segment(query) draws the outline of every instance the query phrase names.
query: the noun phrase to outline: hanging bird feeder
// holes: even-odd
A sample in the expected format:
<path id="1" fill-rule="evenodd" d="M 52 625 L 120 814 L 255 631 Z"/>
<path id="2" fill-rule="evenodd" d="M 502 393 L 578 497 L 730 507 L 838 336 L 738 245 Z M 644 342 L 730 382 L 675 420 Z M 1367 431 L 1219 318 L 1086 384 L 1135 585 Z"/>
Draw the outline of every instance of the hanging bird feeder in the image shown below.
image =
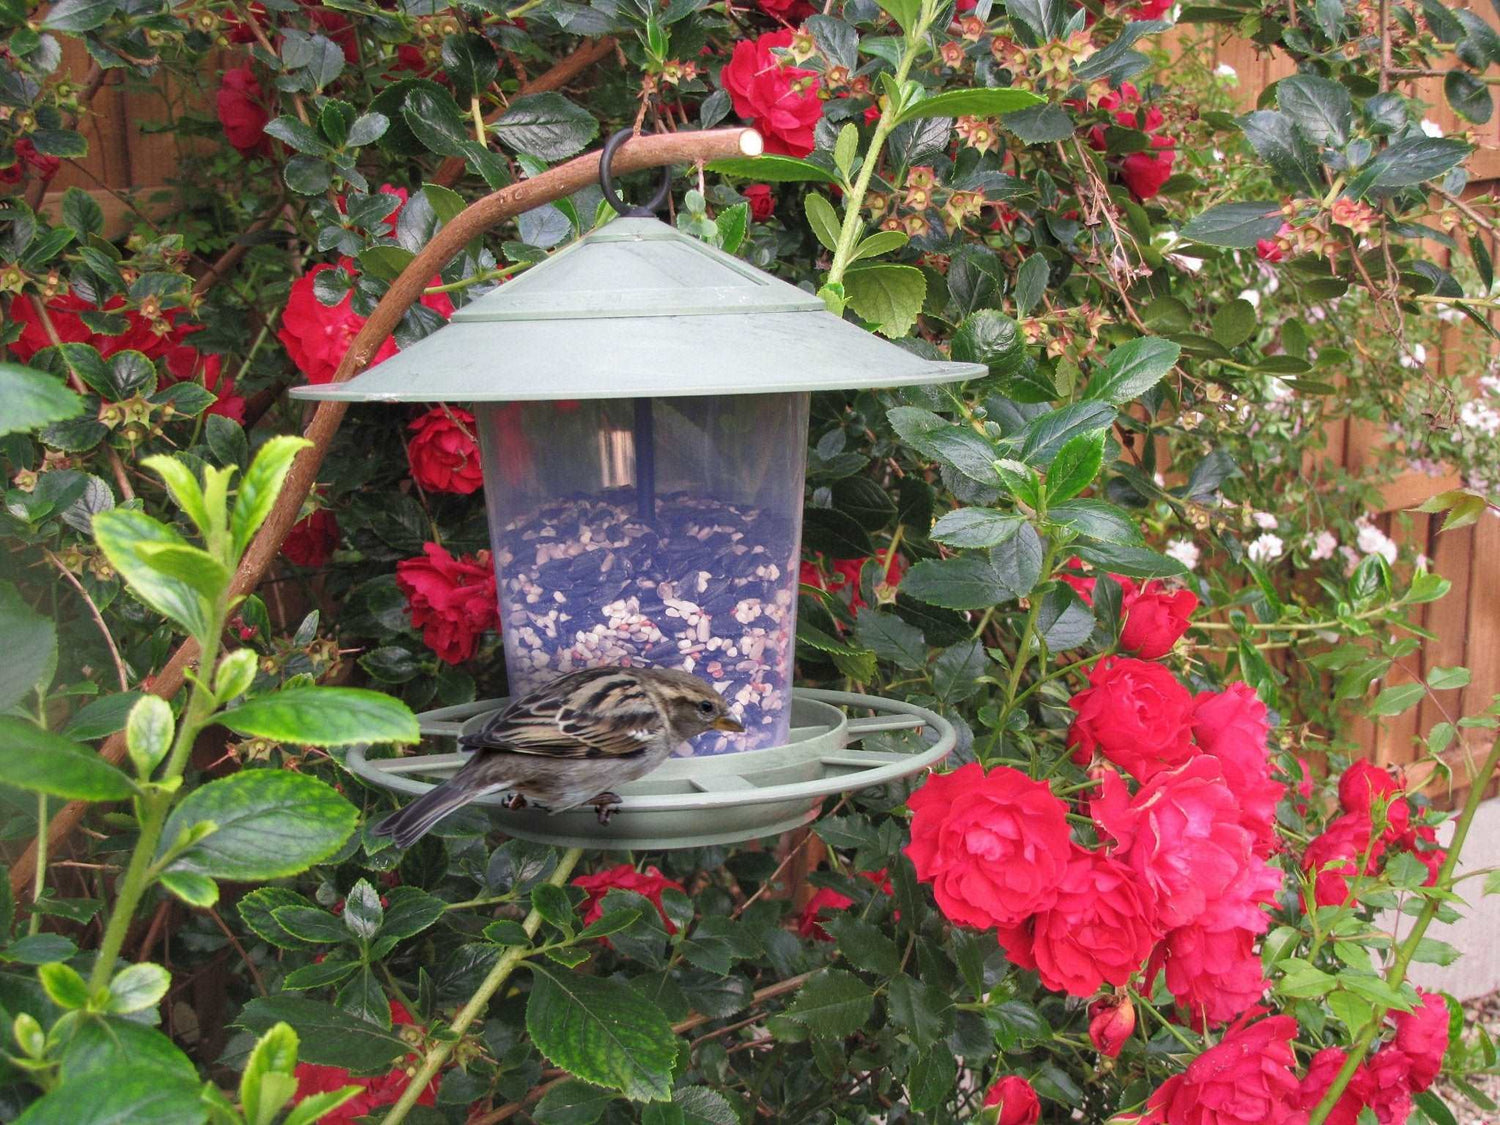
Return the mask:
<path id="1" fill-rule="evenodd" d="M 559 814 L 502 808 L 504 793 L 482 798 L 502 831 L 517 837 L 570 846 L 670 849 L 770 836 L 812 820 L 824 796 L 896 780 L 938 762 L 955 744 L 953 726 L 933 712 L 901 701 L 792 688 L 809 393 L 815 390 L 884 388 L 958 381 L 985 374 L 983 365 L 925 360 L 829 313 L 820 299 L 621 203 L 610 179 L 610 159 L 623 134 L 610 139 L 599 170 L 606 198 L 621 216 L 453 314 L 449 324 L 347 382 L 296 388 L 296 398 L 365 403 L 454 403 L 476 415 L 508 683 L 518 695 L 572 670 L 605 665 L 655 665 L 689 670 L 721 689 L 746 733 L 706 733 L 682 756 L 619 791 L 624 801 L 606 826 L 589 806 Z M 408 794 L 422 793 L 463 764 L 456 752 L 373 760 L 357 747 L 346 764 L 367 781 Z M 424 733 L 437 740 L 476 730 L 507 700 L 489 700 L 421 715 Z M 914 752 L 857 747 L 872 732 L 919 728 L 929 740 Z M 650 208 L 666 201 L 667 176 Z"/>

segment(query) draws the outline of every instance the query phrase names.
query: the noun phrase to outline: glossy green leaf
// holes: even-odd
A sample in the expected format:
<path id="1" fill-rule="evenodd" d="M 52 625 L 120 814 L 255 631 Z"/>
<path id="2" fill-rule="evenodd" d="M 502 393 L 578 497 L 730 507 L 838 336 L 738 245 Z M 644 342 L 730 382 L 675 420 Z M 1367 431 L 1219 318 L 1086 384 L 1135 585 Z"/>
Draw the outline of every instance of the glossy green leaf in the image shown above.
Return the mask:
<path id="1" fill-rule="evenodd" d="M 125 800 L 134 794 L 135 787 L 127 775 L 106 761 L 91 749 L 17 718 L 0 715 L 0 783 L 69 800 L 102 801 Z"/>
<path id="2" fill-rule="evenodd" d="M 969 89 L 955 89 L 931 95 L 907 109 L 898 117 L 898 123 L 924 117 L 992 117 L 1025 109 L 1042 103 L 1043 99 L 1028 91 L 1003 87 L 977 87 Z"/>
<path id="3" fill-rule="evenodd" d="M 817 1037 L 842 1039 L 866 1027 L 872 1014 L 874 998 L 870 987 L 851 973 L 838 969 L 825 969 L 809 980 L 786 1010 L 786 1016 L 806 1026 Z"/>
<path id="4" fill-rule="evenodd" d="M 240 734 L 289 743 L 324 746 L 387 742 L 414 743 L 420 739 L 416 717 L 404 703 L 384 694 L 363 689 L 310 686 L 285 689 L 254 698 L 216 716 L 216 721 Z"/>
<path id="5" fill-rule="evenodd" d="M 207 1112 L 200 1096 L 200 1082 L 132 1063 L 94 1070 L 72 1082 L 65 1082 L 30 1105 L 16 1120 L 16 1125 L 129 1125 L 148 1122 L 152 1125 L 203 1125 Z"/>
<path id="6" fill-rule="evenodd" d="M 1086 399 L 1119 405 L 1134 399 L 1157 384 L 1176 364 L 1181 353 L 1181 345 L 1156 337 L 1140 337 L 1114 348 L 1108 355 L 1102 370 L 1091 377 L 1084 395 Z"/>
<path id="7" fill-rule="evenodd" d="M 34 432 L 52 424 L 75 418 L 84 412 L 85 400 L 66 386 L 58 376 L 13 363 L 0 362 L 0 400 L 6 404 L 0 415 L 0 435 Z"/>
<path id="8" fill-rule="evenodd" d="M 278 1022 L 285 1022 L 296 1030 L 300 1039 L 299 1060 L 317 1065 L 344 1067 L 358 1073 L 385 1072 L 393 1060 L 410 1053 L 411 1045 L 391 1031 L 371 1022 L 359 1019 L 330 1004 L 302 997 L 283 995 L 249 1000 L 233 1024 L 261 1034 Z"/>
<path id="9" fill-rule="evenodd" d="M 0 636 L 5 639 L 6 659 L 0 666 L 0 711 L 7 710 L 50 682 L 56 665 L 57 651 L 56 630 L 51 620 L 35 612 L 21 597 L 16 588 L 8 583 L 0 582 Z"/>
<path id="10" fill-rule="evenodd" d="M 926 279 L 920 270 L 911 266 L 887 264 L 853 266 L 846 272 L 843 283 L 848 296 L 850 307 L 861 317 L 875 325 L 881 334 L 897 339 L 907 334 L 921 311 L 926 292 Z"/>
<path id="11" fill-rule="evenodd" d="M 181 573 L 192 549 L 175 531 L 139 510 L 118 508 L 95 515 L 92 526 L 95 540 L 110 562 L 126 581 L 134 595 L 147 605 L 171 619 L 195 637 L 205 636 L 215 631 L 215 603 L 204 595 L 204 581 L 208 576 Z"/>

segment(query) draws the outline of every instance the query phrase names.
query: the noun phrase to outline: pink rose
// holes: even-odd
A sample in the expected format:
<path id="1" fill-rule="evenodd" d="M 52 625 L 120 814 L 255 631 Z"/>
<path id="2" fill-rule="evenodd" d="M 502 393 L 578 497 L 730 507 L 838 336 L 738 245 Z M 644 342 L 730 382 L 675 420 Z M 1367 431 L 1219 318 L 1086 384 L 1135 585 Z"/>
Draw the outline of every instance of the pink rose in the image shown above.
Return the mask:
<path id="1" fill-rule="evenodd" d="M 1130 658 L 1110 658 L 1096 664 L 1089 673 L 1090 687 L 1074 695 L 1069 704 L 1077 715 L 1067 736 L 1076 760 L 1088 761 L 1096 751 L 1139 780 L 1186 761 L 1194 752 L 1189 730 L 1193 699 L 1169 671 L 1160 665 Z"/>
<path id="2" fill-rule="evenodd" d="M 931 883 L 938 906 L 949 921 L 982 929 L 1018 924 L 1032 914 L 1053 904 L 1060 878 L 1068 870 L 1073 847 L 1066 818 L 1066 806 L 1043 784 L 1014 769 L 998 766 L 986 774 L 982 766 L 972 762 L 949 774 L 930 774 L 909 800 L 911 842 L 905 849 L 922 881 Z"/>
<path id="3" fill-rule="evenodd" d="M 1393 1018 L 1396 1030 L 1394 1041 L 1381 1049 L 1400 1051 L 1408 1061 L 1409 1083 L 1413 1093 L 1428 1089 L 1440 1071 L 1449 1042 L 1450 1012 L 1441 996 L 1418 989 L 1421 1004 L 1410 1012 L 1395 1012 Z"/>
<path id="4" fill-rule="evenodd" d="M 1167 986 L 1179 1007 L 1187 1012 L 1192 1026 L 1199 1028 L 1226 1023 L 1242 1015 L 1262 1000 L 1267 984 L 1255 942 L 1258 933 L 1266 928 L 1263 924 L 1257 929 L 1239 927 L 1220 930 L 1210 930 L 1198 925 L 1177 928 L 1167 934 L 1161 949 Z"/>
<path id="5" fill-rule="evenodd" d="M 404 560 L 396 568 L 397 585 L 406 597 L 413 627 L 423 629 L 423 642 L 448 664 L 458 664 L 473 657 L 481 634 L 499 628 L 495 575 L 489 564 L 488 552 L 480 552 L 478 556 L 456 559 L 438 543 L 426 543 L 424 547 L 424 557 Z"/>
<path id="6" fill-rule="evenodd" d="M 475 434 L 475 419 L 473 414 L 461 408 L 445 405 L 428 411 L 412 422 L 408 428 L 416 435 L 408 443 L 408 458 L 413 480 L 426 491 L 467 495 L 481 488 L 483 483 L 480 453 Z"/>
<path id="7" fill-rule="evenodd" d="M 822 116 L 822 104 L 817 95 L 820 80 L 816 71 L 795 67 L 772 53 L 772 48 L 789 48 L 794 33 L 788 29 L 762 35 L 754 41 L 744 40 L 736 44 L 731 60 L 719 75 L 722 85 L 730 93 L 735 113 L 754 124 L 764 137 L 766 151 L 800 157 L 808 155 L 814 148 L 813 129 Z"/>
<path id="8" fill-rule="evenodd" d="M 1324 832 L 1309 844 L 1303 853 L 1302 870 L 1314 874 L 1314 899 L 1317 906 L 1342 905 L 1349 897 L 1348 879 L 1361 874 L 1370 875 L 1375 873 L 1384 847 L 1380 840 L 1371 841 L 1373 826 L 1367 817 L 1345 813 L 1330 822 Z"/>
<path id="9" fill-rule="evenodd" d="M 1269 724 L 1266 708 L 1249 685 L 1237 681 L 1222 692 L 1203 692 L 1194 698 L 1191 718 L 1193 737 L 1202 751 L 1218 759 L 1227 784 L 1239 803 L 1242 823 L 1255 837 L 1259 854 L 1266 856 L 1276 847 L 1275 810 L 1286 788 L 1271 778 L 1268 748 Z"/>
<path id="10" fill-rule="evenodd" d="M 1300 1110 L 1309 1113 L 1318 1106 L 1347 1060 L 1346 1052 L 1336 1047 L 1326 1047 L 1314 1055 L 1292 1103 Z M 1359 1066 L 1325 1121 L 1325 1125 L 1357 1125 L 1360 1112 L 1369 1102 L 1374 1087 L 1371 1078 L 1364 1066 Z"/>
<path id="11" fill-rule="evenodd" d="M 1081 997 L 1093 996 L 1105 982 L 1120 988 L 1136 974 L 1162 933 L 1155 920 L 1156 904 L 1150 890 L 1124 865 L 1101 853 L 1074 847 L 1074 857 L 1058 885 L 1056 902 L 1020 926 L 1000 929 L 999 940 L 1009 959 L 1023 968 L 1035 969 L 1046 987 Z"/>

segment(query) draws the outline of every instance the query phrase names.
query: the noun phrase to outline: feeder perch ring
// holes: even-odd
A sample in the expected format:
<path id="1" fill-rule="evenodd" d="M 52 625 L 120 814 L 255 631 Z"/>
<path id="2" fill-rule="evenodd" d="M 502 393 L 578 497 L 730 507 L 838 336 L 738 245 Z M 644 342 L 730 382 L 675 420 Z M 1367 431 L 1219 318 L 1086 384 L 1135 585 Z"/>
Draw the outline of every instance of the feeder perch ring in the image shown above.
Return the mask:
<path id="1" fill-rule="evenodd" d="M 784 745 L 736 753 L 672 758 L 652 773 L 620 788 L 621 803 L 607 826 L 600 825 L 589 805 L 552 815 L 536 808 L 508 810 L 501 792 L 480 798 L 473 804 L 486 809 L 498 830 L 513 837 L 559 846 L 619 850 L 666 850 L 734 843 L 776 835 L 814 822 L 823 798 L 904 779 L 942 761 L 956 744 L 956 728 L 939 714 L 914 704 L 870 695 L 801 688 L 792 690 L 791 734 Z M 435 786 L 419 777 L 446 779 L 468 759 L 464 753 L 424 754 L 371 760 L 362 744 L 349 750 L 344 765 L 367 782 L 415 797 Z M 431 711 L 419 716 L 423 735 L 435 738 L 455 738 L 482 725 L 509 701 L 500 698 Z M 920 752 L 868 750 L 851 745 L 875 732 L 923 729 L 931 742 Z M 851 718 L 842 707 L 873 712 Z"/>

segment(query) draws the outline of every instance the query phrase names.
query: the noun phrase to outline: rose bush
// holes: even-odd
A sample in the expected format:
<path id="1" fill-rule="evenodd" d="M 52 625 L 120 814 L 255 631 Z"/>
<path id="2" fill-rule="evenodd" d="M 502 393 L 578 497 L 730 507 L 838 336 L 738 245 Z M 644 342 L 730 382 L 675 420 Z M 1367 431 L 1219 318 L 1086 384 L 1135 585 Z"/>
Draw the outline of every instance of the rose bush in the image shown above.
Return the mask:
<path id="1" fill-rule="evenodd" d="M 184 1121 L 884 1121 L 1447 1122 L 1454 1093 L 1493 1111 L 1468 1078 L 1496 1069 L 1493 1046 L 1408 973 L 1458 956 L 1428 928 L 1462 910 L 1456 856 L 1496 757 L 1483 749 L 1500 709 L 1448 703 L 1462 668 L 1409 679 L 1417 613 L 1447 586 L 1373 511 L 1387 469 L 1456 471 L 1464 485 L 1426 505 L 1460 526 L 1493 506 L 1497 385 L 1485 362 L 1496 206 L 1467 184 L 1471 123 L 1488 121 L 1500 40 L 1478 12 L 1440 2 L 1316 6 L 881 2 L 622 5 L 530 0 L 512 7 L 201 3 L 175 8 L 60 0 L 43 11 L 0 7 L 0 321 L 5 552 L 0 553 L 0 783 L 10 894 L 0 894 L 0 989 L 8 1019 L 0 1115 L 23 1122 Z M 798 682 L 911 699 L 948 717 L 959 743 L 939 773 L 830 801 L 810 831 L 743 846 L 596 856 L 502 838 L 471 808 L 402 854 L 368 831 L 395 799 L 343 769 L 345 747 L 414 740 L 413 711 L 505 695 L 495 581 L 479 486 L 524 487 L 543 439 L 502 407 L 492 464 L 480 465 L 472 415 L 455 404 L 399 418 L 351 409 L 310 475 L 289 472 L 304 414 L 282 395 L 293 381 L 329 382 L 391 283 L 469 201 L 573 157 L 619 126 L 680 132 L 753 122 L 771 156 L 683 170 L 672 222 L 821 297 L 830 310 L 925 356 L 984 364 L 989 374 L 960 386 L 820 394 L 813 398 L 798 612 Z M 166 87 L 199 94 L 162 126 L 190 140 L 170 210 L 121 210 L 80 187 L 48 191 L 98 134 L 99 89 Z M 539 205 L 443 263 L 370 360 L 384 359 L 609 216 L 593 188 Z M 1451 713 L 1417 731 L 1419 761 L 1400 771 L 1365 764 L 1358 719 L 1390 720 L 1429 698 Z M 1288 74 L 1260 90 L 1205 62 L 1220 30 L 1275 50 Z M 1353 418 L 1387 425 L 1392 440 L 1354 477 L 1325 456 L 1326 434 Z M 1437 128 L 1410 84 L 1431 73 L 1461 130 Z M 1463 759 L 1472 800 L 1456 811 L 1442 778 Z M 865 750 L 907 752 L 921 734 L 868 733 Z"/>

